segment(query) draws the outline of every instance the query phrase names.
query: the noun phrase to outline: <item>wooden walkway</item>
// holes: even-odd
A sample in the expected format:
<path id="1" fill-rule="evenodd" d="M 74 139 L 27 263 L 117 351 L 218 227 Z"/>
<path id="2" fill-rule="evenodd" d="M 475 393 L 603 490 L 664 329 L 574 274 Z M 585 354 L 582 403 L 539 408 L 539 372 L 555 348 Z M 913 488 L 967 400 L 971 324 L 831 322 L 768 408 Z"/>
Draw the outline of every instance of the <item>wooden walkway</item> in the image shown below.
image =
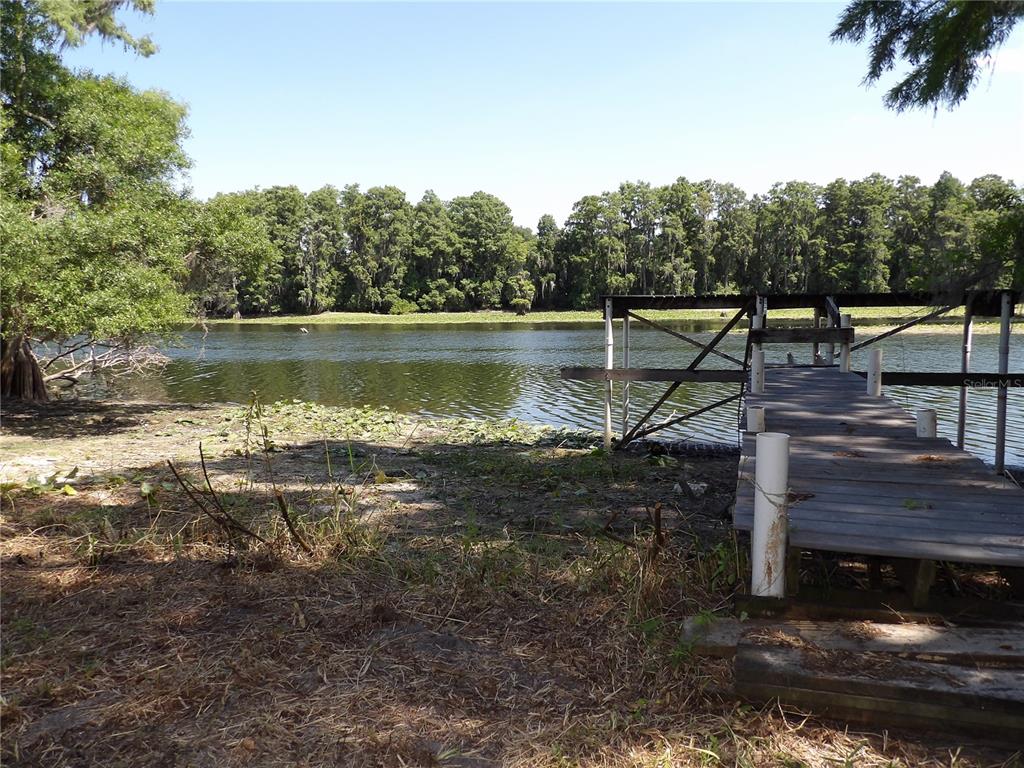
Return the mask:
<path id="1" fill-rule="evenodd" d="M 764 395 L 745 395 L 746 405 L 765 407 L 765 430 L 790 434 L 790 464 L 789 545 L 793 549 L 839 552 L 873 556 L 1024 567 L 1024 492 L 1009 480 L 997 476 L 979 460 L 942 438 L 916 438 L 915 419 L 890 400 L 867 395 L 864 378 L 829 367 L 767 369 Z M 733 523 L 738 529 L 751 530 L 753 523 L 754 434 L 744 435 Z"/>

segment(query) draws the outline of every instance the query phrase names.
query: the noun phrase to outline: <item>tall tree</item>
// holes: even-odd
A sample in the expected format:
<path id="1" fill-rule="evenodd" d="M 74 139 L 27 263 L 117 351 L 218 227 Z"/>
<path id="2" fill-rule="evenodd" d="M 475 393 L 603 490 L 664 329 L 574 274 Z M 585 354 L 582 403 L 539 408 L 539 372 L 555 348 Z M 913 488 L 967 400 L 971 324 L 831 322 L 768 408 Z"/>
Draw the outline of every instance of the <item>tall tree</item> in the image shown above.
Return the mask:
<path id="1" fill-rule="evenodd" d="M 240 316 L 244 314 L 269 312 L 272 307 L 272 287 L 279 278 L 280 253 L 271 241 L 265 220 L 254 213 L 252 194 L 220 194 L 204 204 L 196 204 L 190 216 L 190 247 L 187 259 L 189 274 L 186 285 L 202 313 L 217 316 Z"/>
<path id="2" fill-rule="evenodd" d="M 520 232 L 516 230 L 509 207 L 495 196 L 482 192 L 476 192 L 469 196 L 453 198 L 450 205 L 451 219 L 460 244 L 459 261 L 464 278 L 460 286 L 475 307 L 496 308 L 501 306 L 509 279 L 521 272 L 525 265 L 528 248 Z"/>
<path id="3" fill-rule="evenodd" d="M 2 152 L 5 163 L 14 160 L 22 175 L 6 172 L 0 223 L 4 235 L 5 255 L 0 287 L 2 356 L 0 393 L 7 397 L 46 399 L 46 379 L 74 372 L 62 368 L 68 348 L 102 350 L 101 361 L 123 360 L 145 335 L 162 331 L 183 318 L 187 304 L 178 287 L 184 272 L 187 207 L 172 185 L 188 162 L 181 148 L 186 110 L 157 92 L 138 92 L 125 83 L 112 79 L 63 73 L 53 85 L 59 94 L 52 116 L 27 133 L 16 132 L 5 138 Z M 40 367 L 29 340 L 60 344 L 60 361 Z M 73 369 L 88 367 L 79 359 Z M 100 365 L 93 354 L 91 366 Z M 39 45 L 53 44 L 46 38 Z"/>
<path id="4" fill-rule="evenodd" d="M 538 305 L 549 309 L 555 306 L 562 288 L 558 283 L 557 275 L 558 265 L 558 251 L 562 233 L 554 217 L 545 213 L 538 222 L 536 238 L 532 241 L 527 260 L 527 270 L 533 279 Z"/>
<path id="5" fill-rule="evenodd" d="M 342 196 L 345 226 L 350 246 L 345 287 L 346 307 L 354 310 L 387 311 L 404 307 L 401 292 L 412 249 L 412 207 L 401 190 L 393 186 L 375 187 L 362 194 L 356 185 L 345 187 Z"/>
<path id="6" fill-rule="evenodd" d="M 428 311 L 455 310 L 463 308 L 466 297 L 457 286 L 462 273 L 458 263 L 460 241 L 455 231 L 446 204 L 432 191 L 428 190 L 413 210 L 413 236 L 411 268 L 406 272 L 404 293 L 408 299 L 416 301 L 420 308 Z"/>

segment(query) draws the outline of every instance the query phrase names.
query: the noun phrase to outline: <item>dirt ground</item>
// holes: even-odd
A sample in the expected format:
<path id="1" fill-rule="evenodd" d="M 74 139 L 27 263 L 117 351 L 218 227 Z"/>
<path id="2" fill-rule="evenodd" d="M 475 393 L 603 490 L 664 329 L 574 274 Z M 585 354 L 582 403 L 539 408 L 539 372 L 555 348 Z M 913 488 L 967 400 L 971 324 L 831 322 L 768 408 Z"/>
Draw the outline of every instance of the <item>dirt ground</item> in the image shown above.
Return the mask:
<path id="1" fill-rule="evenodd" d="M 1019 756 L 936 735 L 861 733 L 775 706 L 753 707 L 729 696 L 729 669 L 720 662 L 693 658 L 678 634 L 684 616 L 728 612 L 746 559 L 727 522 L 735 484 L 735 458 L 603 453 L 588 434 L 546 430 L 515 422 L 417 421 L 384 411 L 340 409 L 295 402 L 268 406 L 62 403 L 31 409 L 5 409 L 0 444 L 3 654 L 2 753 L 6 765 L 85 766 L 970 766 L 1019 765 Z"/>

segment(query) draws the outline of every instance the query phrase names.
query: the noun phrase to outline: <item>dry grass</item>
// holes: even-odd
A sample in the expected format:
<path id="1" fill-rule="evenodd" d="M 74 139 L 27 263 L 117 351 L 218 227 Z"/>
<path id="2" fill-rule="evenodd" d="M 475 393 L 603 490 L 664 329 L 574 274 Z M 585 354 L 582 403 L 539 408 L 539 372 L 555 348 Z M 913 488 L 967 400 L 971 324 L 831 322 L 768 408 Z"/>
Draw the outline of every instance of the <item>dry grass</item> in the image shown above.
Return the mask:
<path id="1" fill-rule="evenodd" d="M 935 737 L 857 733 L 774 707 L 754 708 L 728 697 L 729 670 L 722 662 L 693 659 L 677 636 L 684 615 L 728 610 L 730 593 L 745 566 L 723 514 L 734 484 L 735 460 L 601 455 L 590 448 L 586 435 L 541 432 L 513 424 L 429 423 L 297 404 L 256 412 L 222 408 L 186 420 L 151 413 L 113 433 L 41 443 L 65 472 L 74 464 L 88 468 L 75 478 L 6 488 L 3 501 L 3 754 L 6 764 L 61 766 L 704 766 L 979 766 L 1014 764 L 1010 755 Z M 183 493 L 152 448 L 128 461 L 136 437 L 168 432 L 165 454 L 201 489 L 202 504 L 224 511 L 267 543 L 218 524 Z M 212 494 L 197 464 L 199 439 L 204 443 Z M 297 537 L 285 525 L 273 489 L 283 494 Z M 686 494 L 687 481 L 709 483 L 706 494 Z M 116 473 L 100 467 L 118 455 Z"/>

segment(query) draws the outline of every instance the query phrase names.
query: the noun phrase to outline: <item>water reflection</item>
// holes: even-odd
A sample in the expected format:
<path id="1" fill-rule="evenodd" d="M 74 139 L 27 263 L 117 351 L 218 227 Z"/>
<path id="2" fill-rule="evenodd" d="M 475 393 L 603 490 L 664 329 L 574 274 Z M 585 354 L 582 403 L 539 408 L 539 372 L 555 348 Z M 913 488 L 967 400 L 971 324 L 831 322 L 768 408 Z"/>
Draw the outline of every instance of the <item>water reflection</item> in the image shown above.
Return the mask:
<path id="1" fill-rule="evenodd" d="M 173 361 L 163 370 L 119 384 L 121 395 L 180 402 L 245 401 L 254 389 L 265 401 L 299 398 L 331 404 L 387 406 L 400 412 L 473 417 L 514 417 L 558 425 L 600 428 L 603 409 L 601 383 L 561 381 L 558 368 L 568 365 L 598 366 L 603 363 L 603 331 L 600 327 L 560 326 L 383 326 L 377 327 L 311 326 L 305 335 L 294 326 L 229 325 L 212 327 L 208 335 L 185 331 L 178 346 L 167 350 Z M 959 368 L 959 336 L 947 332 L 898 335 L 882 342 L 887 370 L 953 371 Z M 693 358 L 694 348 L 655 330 L 634 326 L 631 345 L 633 366 L 683 367 Z M 909 411 L 921 407 L 937 408 L 941 434 L 955 437 L 957 389 L 892 387 L 886 392 Z M 991 462 L 996 392 L 988 389 L 972 392 L 966 444 L 975 453 Z M 737 408 L 731 404 L 665 432 L 672 437 L 724 442 L 736 440 Z M 664 410 L 666 416 L 706 405 L 735 392 L 736 385 L 681 385 Z M 1024 398 L 1020 390 L 1010 390 L 1007 462 L 1024 466 Z M 997 369 L 997 335 L 979 333 L 975 338 L 972 367 L 980 372 Z M 634 383 L 631 392 L 633 417 L 644 412 L 664 390 L 664 383 Z M 722 321 L 672 324 L 706 341 Z M 734 333 L 723 342 L 722 350 L 737 356 L 743 355 L 744 335 Z M 1011 370 L 1024 370 L 1024 345 L 1018 341 L 1011 348 Z M 768 362 L 785 362 L 786 348 L 768 348 Z M 853 353 L 853 367 L 865 368 L 867 349 Z M 810 347 L 793 349 L 798 362 L 810 362 Z M 728 362 L 711 358 L 704 366 L 729 367 Z"/>

